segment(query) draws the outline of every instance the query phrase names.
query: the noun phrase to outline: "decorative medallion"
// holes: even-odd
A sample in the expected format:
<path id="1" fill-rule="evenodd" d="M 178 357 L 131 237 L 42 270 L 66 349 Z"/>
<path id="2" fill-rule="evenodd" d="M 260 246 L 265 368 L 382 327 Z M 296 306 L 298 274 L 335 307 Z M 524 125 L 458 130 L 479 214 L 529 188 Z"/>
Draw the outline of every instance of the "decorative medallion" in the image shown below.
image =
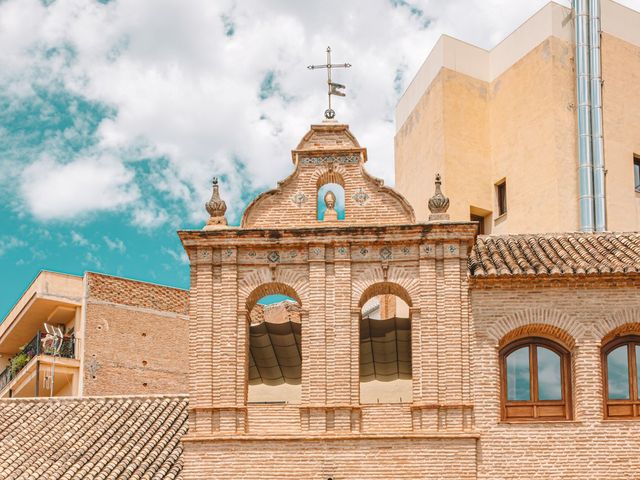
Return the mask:
<path id="1" fill-rule="evenodd" d="M 276 251 L 270 251 L 267 256 L 267 260 L 270 262 L 275 263 L 280 261 L 280 256 L 278 252 Z"/>
<path id="2" fill-rule="evenodd" d="M 431 245 L 425 245 L 424 249 L 425 253 L 429 254 L 432 252 L 432 248 Z"/>
<path id="3" fill-rule="evenodd" d="M 368 200 L 369 196 L 363 188 L 358 188 L 352 196 L 352 198 L 354 202 L 361 206 L 365 204 Z"/>
<path id="4" fill-rule="evenodd" d="M 319 256 L 321 252 L 320 248 L 316 247 L 315 246 L 312 250 L 312 252 L 315 256 Z"/>
<path id="5" fill-rule="evenodd" d="M 293 258 L 297 257 L 297 252 L 295 251 L 291 251 L 289 256 L 291 257 L 289 258 Z"/>
<path id="6" fill-rule="evenodd" d="M 203 259 L 206 259 L 210 257 L 210 253 L 208 250 L 204 250 L 199 252 L 199 257 Z"/>
<path id="7" fill-rule="evenodd" d="M 360 254 L 363 256 L 366 256 L 368 253 L 368 249 L 364 247 L 363 246 L 360 250 Z"/>
<path id="8" fill-rule="evenodd" d="M 358 155 L 338 155 L 334 156 L 304 157 L 300 159 L 300 165 L 323 165 L 336 163 L 341 164 L 358 164 L 360 159 Z"/>
<path id="9" fill-rule="evenodd" d="M 304 192 L 300 191 L 295 194 L 291 197 L 291 201 L 299 207 L 303 205 L 302 204 L 306 202 L 307 198 L 307 197 Z"/>
<path id="10" fill-rule="evenodd" d="M 402 248 L 402 253 L 405 255 L 409 255 L 410 253 L 410 248 L 405 246 L 405 247 Z"/>
<path id="11" fill-rule="evenodd" d="M 227 257 L 231 257 L 233 254 L 233 250 L 229 249 L 226 249 L 225 252 L 225 256 Z"/>
<path id="12" fill-rule="evenodd" d="M 254 251 L 249 251 L 247 254 L 248 256 L 253 258 L 254 257 L 256 256 L 256 252 Z"/>
<path id="13" fill-rule="evenodd" d="M 347 248 L 343 246 L 342 246 L 338 248 L 338 253 L 341 255 L 346 255 L 347 253 Z"/>
<path id="14" fill-rule="evenodd" d="M 387 260 L 391 259 L 392 255 L 392 250 L 387 247 L 383 247 L 380 251 L 380 256 L 383 260 Z"/>
<path id="15" fill-rule="evenodd" d="M 452 245 L 450 245 L 449 248 L 449 252 L 452 254 L 456 253 L 456 246 Z"/>

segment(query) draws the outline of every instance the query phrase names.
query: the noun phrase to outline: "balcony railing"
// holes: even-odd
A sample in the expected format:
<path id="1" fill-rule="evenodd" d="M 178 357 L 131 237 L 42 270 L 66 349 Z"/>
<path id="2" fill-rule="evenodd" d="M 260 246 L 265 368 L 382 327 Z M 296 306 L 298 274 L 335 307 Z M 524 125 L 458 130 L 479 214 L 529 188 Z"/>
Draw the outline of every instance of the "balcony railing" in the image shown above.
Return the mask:
<path id="1" fill-rule="evenodd" d="M 47 337 L 45 333 L 39 331 L 33 339 L 28 344 L 23 347 L 19 353 L 12 358 L 8 365 L 0 374 L 0 391 L 16 377 L 22 369 L 29 363 L 31 359 L 39 355 L 47 355 L 66 358 L 74 358 L 75 354 L 75 337 L 71 335 L 63 337 L 61 343 L 54 341 L 53 337 Z"/>

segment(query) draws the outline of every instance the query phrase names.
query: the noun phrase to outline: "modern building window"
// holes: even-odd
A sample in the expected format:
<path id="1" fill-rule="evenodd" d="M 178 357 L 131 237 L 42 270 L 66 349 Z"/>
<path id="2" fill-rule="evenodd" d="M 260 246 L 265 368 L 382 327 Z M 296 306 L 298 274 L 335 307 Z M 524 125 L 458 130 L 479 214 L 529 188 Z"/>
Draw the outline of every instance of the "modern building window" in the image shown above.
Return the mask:
<path id="1" fill-rule="evenodd" d="M 640 377 L 640 336 L 628 336 L 620 338 L 608 343 L 603 349 L 603 374 L 605 393 L 605 418 L 640 417 L 640 397 L 639 393 Z"/>
<path id="2" fill-rule="evenodd" d="M 497 184 L 496 185 L 496 195 L 497 201 L 498 217 L 506 213 L 507 213 L 507 193 L 506 180 L 504 180 Z"/>
<path id="3" fill-rule="evenodd" d="M 478 234 L 481 235 L 485 234 L 484 220 L 485 220 L 483 216 L 472 214 L 470 216 L 470 220 L 476 222 L 478 222 Z"/>
<path id="4" fill-rule="evenodd" d="M 500 352 L 502 395 L 502 420 L 522 421 L 566 420 L 571 418 L 570 371 L 570 353 L 558 344 L 542 338 L 528 338 L 511 343 Z"/>
<path id="5" fill-rule="evenodd" d="M 640 192 L 640 156 L 636 155 L 634 155 L 634 180 L 635 190 L 636 192 Z"/>

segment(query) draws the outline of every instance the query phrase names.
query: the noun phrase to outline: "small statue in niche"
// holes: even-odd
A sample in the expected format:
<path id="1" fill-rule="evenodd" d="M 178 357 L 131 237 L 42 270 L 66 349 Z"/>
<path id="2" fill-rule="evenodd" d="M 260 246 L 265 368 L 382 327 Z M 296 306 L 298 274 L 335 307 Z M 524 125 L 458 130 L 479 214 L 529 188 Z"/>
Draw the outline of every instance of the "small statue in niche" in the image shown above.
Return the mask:
<path id="1" fill-rule="evenodd" d="M 335 209 L 336 201 L 336 197 L 334 193 L 330 190 L 324 195 L 324 200 L 326 207 L 325 213 L 324 214 L 323 221 L 338 221 L 338 214 Z"/>

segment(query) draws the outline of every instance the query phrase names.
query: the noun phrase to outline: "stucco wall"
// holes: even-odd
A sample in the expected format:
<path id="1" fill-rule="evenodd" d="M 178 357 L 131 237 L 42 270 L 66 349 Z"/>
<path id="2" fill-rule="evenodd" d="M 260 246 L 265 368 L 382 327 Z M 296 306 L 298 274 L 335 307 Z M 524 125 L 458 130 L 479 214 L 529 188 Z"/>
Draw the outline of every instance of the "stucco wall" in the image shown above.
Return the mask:
<path id="1" fill-rule="evenodd" d="M 605 33 L 602 38 L 603 102 L 603 121 L 605 156 L 608 229 L 612 231 L 640 231 L 640 194 L 634 191 L 633 154 L 640 155 L 640 47 L 624 41 Z"/>
<path id="2" fill-rule="evenodd" d="M 418 220 L 428 216 L 427 201 L 433 193 L 429 186 L 436 172 L 443 174 L 443 191 L 450 199 L 449 212 L 453 220 L 468 220 L 471 212 L 484 215 L 494 212 L 485 222 L 485 231 L 493 233 L 575 231 L 578 226 L 577 201 L 577 167 L 575 137 L 573 51 L 570 43 L 557 37 L 549 37 L 494 80 L 487 82 L 447 68 L 442 68 L 395 136 L 396 186 L 414 207 Z M 494 184 L 503 178 L 507 180 L 507 215 L 498 218 Z"/>
<path id="3" fill-rule="evenodd" d="M 481 210 L 473 213 L 494 214 L 485 224 L 486 233 L 541 233 L 579 230 L 576 88 L 573 28 L 558 8 L 553 18 L 558 28 L 494 77 L 468 67 L 479 63 L 493 66 L 496 55 L 507 46 L 530 42 L 528 38 L 509 37 L 489 52 L 475 48 L 444 49 L 444 59 L 430 57 L 426 63 L 441 61 L 442 65 L 420 97 L 416 92 L 416 85 L 410 85 L 411 97 L 419 98 L 410 114 L 404 115 L 395 137 L 396 187 L 413 205 L 418 219 L 426 219 L 433 175 L 439 171 L 443 176 L 443 190 L 451 200 L 450 212 L 452 219 L 467 220 L 472 206 Z M 640 14 L 630 11 L 622 15 L 629 24 L 622 29 L 620 19 L 608 18 L 607 25 L 618 33 L 602 32 L 603 110 L 608 231 L 635 231 L 640 229 L 640 194 L 634 191 L 633 154 L 640 154 L 640 48 L 626 36 L 622 39 L 623 30 L 640 29 Z M 507 180 L 508 214 L 498 219 L 494 184 L 503 178 Z M 461 42 L 447 37 L 445 44 L 456 45 Z M 602 15 L 612 13 L 608 5 Z"/>

